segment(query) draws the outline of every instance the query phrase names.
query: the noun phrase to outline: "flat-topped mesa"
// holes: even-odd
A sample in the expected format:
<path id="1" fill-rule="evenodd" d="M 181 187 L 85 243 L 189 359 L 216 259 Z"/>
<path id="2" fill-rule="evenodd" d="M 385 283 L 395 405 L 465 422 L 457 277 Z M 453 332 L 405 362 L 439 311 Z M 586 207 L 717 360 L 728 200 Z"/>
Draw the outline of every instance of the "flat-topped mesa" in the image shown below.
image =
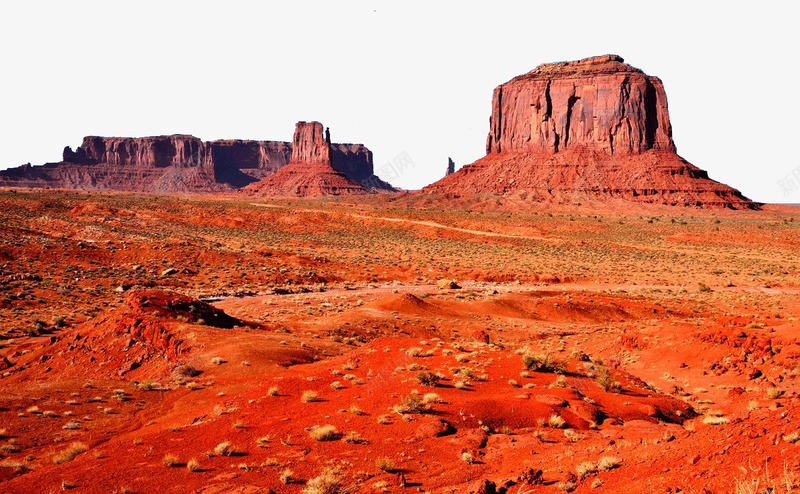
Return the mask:
<path id="1" fill-rule="evenodd" d="M 582 204 L 599 204 L 614 200 L 671 205 L 755 209 L 759 207 L 735 189 L 710 179 L 706 172 L 694 166 L 676 154 L 664 89 L 660 80 L 624 63 L 620 56 L 605 55 L 576 61 L 544 64 L 499 86 L 494 91 L 486 156 L 424 188 L 423 192 L 457 196 L 512 195 L 525 201 Z"/>
<path id="2" fill-rule="evenodd" d="M 63 161 L 39 166 L 27 165 L 0 171 L 0 186 L 23 187 L 40 187 L 92 190 L 111 190 L 141 192 L 214 192 L 235 190 L 264 179 L 291 162 L 326 163 L 353 180 L 371 189 L 394 190 L 391 186 L 373 176 L 373 155 L 363 144 L 331 144 L 328 133 L 318 122 L 302 123 L 295 130 L 295 143 L 279 141 L 231 140 L 203 141 L 191 135 L 175 135 L 144 137 L 111 137 L 89 136 L 74 151 L 69 147 L 64 148 Z"/>
<path id="3" fill-rule="evenodd" d="M 88 136 L 84 138 L 82 145 L 73 152 L 69 146 L 63 150 L 63 162 L 90 165 L 105 163 L 115 166 L 153 168 L 163 168 L 171 166 L 188 167 L 196 167 L 206 165 L 207 144 L 192 135 L 171 135 L 136 138 Z"/>
<path id="4" fill-rule="evenodd" d="M 489 135 L 487 139 L 487 154 L 510 152 L 532 152 L 555 153 L 568 149 L 583 148 L 620 156 L 641 154 L 651 149 L 675 152 L 665 93 L 661 80 L 626 64 L 618 55 L 605 55 L 575 61 L 544 64 L 497 87 L 494 91 Z"/>

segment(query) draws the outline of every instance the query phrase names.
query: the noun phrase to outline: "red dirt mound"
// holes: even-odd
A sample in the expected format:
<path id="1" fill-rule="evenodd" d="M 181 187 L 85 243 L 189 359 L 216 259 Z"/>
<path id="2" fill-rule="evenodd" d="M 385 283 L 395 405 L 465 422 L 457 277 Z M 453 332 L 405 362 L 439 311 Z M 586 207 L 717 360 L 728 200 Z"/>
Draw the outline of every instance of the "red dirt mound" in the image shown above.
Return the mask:
<path id="1" fill-rule="evenodd" d="M 46 364 L 45 372 L 98 377 L 128 376 L 133 370 L 138 378 L 159 376 L 171 370 L 192 348 L 180 328 L 181 324 L 188 324 L 227 328 L 246 324 L 205 303 L 179 294 L 155 290 L 135 290 L 128 295 L 124 306 L 90 320 L 82 325 L 49 338 L 46 345 L 20 357 L 16 364 L 20 371 L 32 364 Z"/>

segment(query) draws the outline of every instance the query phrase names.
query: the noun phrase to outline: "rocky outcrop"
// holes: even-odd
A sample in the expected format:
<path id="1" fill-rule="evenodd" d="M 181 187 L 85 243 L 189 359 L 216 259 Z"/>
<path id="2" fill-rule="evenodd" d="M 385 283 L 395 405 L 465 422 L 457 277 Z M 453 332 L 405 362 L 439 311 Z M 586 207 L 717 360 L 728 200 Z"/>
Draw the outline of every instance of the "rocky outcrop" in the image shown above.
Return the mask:
<path id="1" fill-rule="evenodd" d="M 292 143 L 279 141 L 221 140 L 205 142 L 189 134 L 151 137 L 130 138 L 88 136 L 74 152 L 69 146 L 64 149 L 63 161 L 39 166 L 25 165 L 0 172 L 0 186 L 132 191 L 137 192 L 214 192 L 235 190 L 264 179 L 289 163 L 294 155 L 303 156 L 307 149 L 294 150 Z M 349 178 L 358 182 L 369 182 L 369 188 L 392 190 L 391 186 L 374 178 L 372 152 L 361 144 L 331 144 L 323 150 L 327 155 L 310 157 L 311 162 L 322 160 L 332 161 L 334 167 Z"/>
<path id="2" fill-rule="evenodd" d="M 297 163 L 320 164 L 330 164 L 331 160 L 330 143 L 330 135 L 329 130 L 323 133 L 323 127 L 321 123 L 317 122 L 301 122 L 296 124 L 292 145 L 292 150 L 291 163 Z"/>
<path id="3" fill-rule="evenodd" d="M 332 151 L 329 130 L 324 131 L 321 122 L 297 122 L 292 145 L 292 155 L 290 163 L 262 181 L 250 185 L 243 189 L 244 193 L 256 196 L 320 196 L 365 194 L 369 191 L 358 182 L 348 177 L 342 170 L 347 170 L 350 165 L 339 156 L 339 169 L 335 165 L 338 154 Z M 367 178 L 372 177 L 372 170 L 369 168 Z M 359 152 L 354 146 L 353 152 Z M 369 156 L 371 165 L 371 152 Z"/>
<path id="4" fill-rule="evenodd" d="M 455 164 L 452 159 L 448 157 L 448 161 L 446 173 L 446 177 L 454 173 L 455 171 Z"/>
<path id="5" fill-rule="evenodd" d="M 486 157 L 427 187 L 423 191 L 458 195 L 487 193 L 504 195 L 513 194 L 535 201 L 582 202 L 589 200 L 617 198 L 633 201 L 676 205 L 741 208 L 758 207 L 738 191 L 708 178 L 707 173 L 678 157 L 673 139 L 665 91 L 660 80 L 624 63 L 620 56 L 606 55 L 572 62 L 545 64 L 494 89 Z"/>
<path id="6" fill-rule="evenodd" d="M 607 55 L 570 62 L 545 64 L 496 88 L 493 96 L 490 132 L 487 141 L 487 154 L 520 151 L 556 153 L 563 150 L 578 147 L 605 152 L 614 155 L 640 154 L 651 149 L 675 152 L 664 89 L 660 80 L 624 63 L 620 56 Z"/>

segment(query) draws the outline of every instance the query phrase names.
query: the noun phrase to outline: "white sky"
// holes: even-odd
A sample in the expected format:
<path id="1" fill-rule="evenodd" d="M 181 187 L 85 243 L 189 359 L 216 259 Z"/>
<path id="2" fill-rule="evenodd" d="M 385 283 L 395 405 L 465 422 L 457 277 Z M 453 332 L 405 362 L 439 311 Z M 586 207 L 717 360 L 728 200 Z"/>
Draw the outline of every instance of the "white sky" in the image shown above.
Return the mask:
<path id="1" fill-rule="evenodd" d="M 800 167 L 793 149 L 798 138 L 800 106 L 796 95 L 799 39 L 795 4 L 787 1 L 663 2 L 478 2 L 355 1 L 347 2 L 219 2 L 162 0 L 130 2 L 104 1 L 3 1 L 0 13 L 0 168 L 59 160 L 64 146 L 78 147 L 84 135 L 137 136 L 188 133 L 206 140 L 228 138 L 290 141 L 296 120 L 318 120 L 330 127 L 333 142 L 362 142 L 374 152 L 376 169 L 406 151 L 416 164 L 391 183 L 406 188 L 419 188 L 444 176 L 448 155 L 460 166 L 484 156 L 492 88 L 543 63 L 613 53 L 664 81 L 678 154 L 757 201 L 800 202 L 800 189 L 788 195 L 777 183 Z"/>

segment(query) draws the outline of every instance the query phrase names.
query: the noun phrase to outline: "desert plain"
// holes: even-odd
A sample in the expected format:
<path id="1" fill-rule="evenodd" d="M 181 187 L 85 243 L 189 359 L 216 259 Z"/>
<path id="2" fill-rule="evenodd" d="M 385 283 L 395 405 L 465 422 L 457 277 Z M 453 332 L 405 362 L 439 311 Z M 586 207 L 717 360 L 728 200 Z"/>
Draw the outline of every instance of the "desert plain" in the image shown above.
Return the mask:
<path id="1" fill-rule="evenodd" d="M 312 198 L 245 197 L 237 194 L 168 195 L 9 189 L 0 191 L 0 489 L 4 493 L 223 493 L 450 492 L 457 493 L 610 492 L 729 493 L 794 492 L 800 484 L 800 413 L 797 408 L 800 349 L 796 324 L 800 315 L 800 209 L 766 204 L 759 210 L 704 209 L 611 201 L 536 205 L 506 197 L 386 194 Z"/>

